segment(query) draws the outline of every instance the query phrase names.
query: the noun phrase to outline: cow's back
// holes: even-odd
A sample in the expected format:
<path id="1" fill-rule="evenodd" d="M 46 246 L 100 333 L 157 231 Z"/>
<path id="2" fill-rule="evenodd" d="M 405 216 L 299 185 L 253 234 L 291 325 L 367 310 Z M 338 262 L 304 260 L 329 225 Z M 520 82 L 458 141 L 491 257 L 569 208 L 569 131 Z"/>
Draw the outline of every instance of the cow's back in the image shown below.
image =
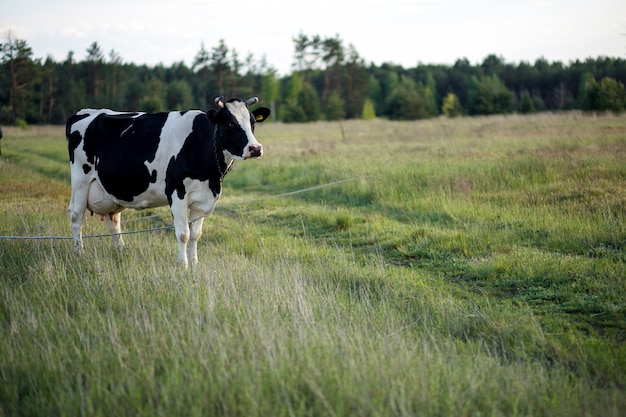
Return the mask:
<path id="1" fill-rule="evenodd" d="M 173 181 L 170 164 L 174 161 L 183 162 L 190 157 L 194 159 L 207 152 L 208 146 L 198 139 L 197 124 L 208 123 L 205 113 L 198 111 L 159 113 L 152 114 L 115 112 L 107 109 L 97 110 L 88 109 L 79 112 L 68 121 L 67 131 L 70 160 L 76 165 L 81 166 L 84 173 L 92 172 L 103 188 L 121 204 L 127 207 L 141 208 L 158 206 L 167 204 L 166 188 L 168 183 Z M 186 149 L 185 143 L 194 142 L 192 149 Z M 72 175 L 81 171 L 77 166 Z M 182 178 L 174 180 L 181 182 Z"/>

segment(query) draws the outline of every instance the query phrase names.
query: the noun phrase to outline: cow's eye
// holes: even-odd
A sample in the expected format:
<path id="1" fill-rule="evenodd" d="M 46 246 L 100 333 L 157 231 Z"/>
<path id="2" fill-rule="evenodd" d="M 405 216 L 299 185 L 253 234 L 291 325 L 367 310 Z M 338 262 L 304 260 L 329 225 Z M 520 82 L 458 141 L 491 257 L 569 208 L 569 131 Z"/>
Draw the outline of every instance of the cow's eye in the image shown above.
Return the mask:
<path id="1" fill-rule="evenodd" d="M 232 129 L 236 126 L 235 125 L 232 121 L 228 121 L 226 124 L 226 126 L 228 129 Z"/>

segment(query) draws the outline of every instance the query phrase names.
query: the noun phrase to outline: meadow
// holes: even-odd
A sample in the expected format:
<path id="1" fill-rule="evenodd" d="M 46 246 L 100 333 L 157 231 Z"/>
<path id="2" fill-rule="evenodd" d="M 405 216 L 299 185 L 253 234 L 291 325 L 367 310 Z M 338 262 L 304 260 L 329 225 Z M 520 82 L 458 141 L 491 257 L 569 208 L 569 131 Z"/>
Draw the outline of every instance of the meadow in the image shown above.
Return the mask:
<path id="1" fill-rule="evenodd" d="M 622 416 L 626 405 L 626 116 L 571 114 L 519 115 L 399 122 L 381 120 L 258 125 L 257 136 L 267 153 L 261 159 L 239 162 L 225 179 L 223 195 L 214 214 L 205 220 L 197 267 L 186 271 L 176 264 L 176 241 L 172 230 L 127 235 L 124 251 L 115 250 L 109 237 L 86 239 L 84 256 L 74 256 L 71 239 L 32 240 L 0 239 L 0 416 Z M 0 159 L 0 236 L 68 236 L 69 167 L 63 126 L 5 128 Z M 122 213 L 123 231 L 134 231 L 171 225 L 168 208 Z M 85 235 L 108 232 L 97 216 L 86 219 Z"/>

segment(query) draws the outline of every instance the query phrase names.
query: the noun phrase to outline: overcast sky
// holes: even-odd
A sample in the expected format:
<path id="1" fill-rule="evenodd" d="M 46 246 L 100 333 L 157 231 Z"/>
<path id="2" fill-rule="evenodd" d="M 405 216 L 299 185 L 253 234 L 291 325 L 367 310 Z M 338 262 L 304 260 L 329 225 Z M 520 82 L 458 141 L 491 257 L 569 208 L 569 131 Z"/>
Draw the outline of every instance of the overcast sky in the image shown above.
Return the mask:
<path id="1" fill-rule="evenodd" d="M 4 40 L 9 29 L 15 38 L 26 40 L 36 58 L 53 57 L 55 61 L 63 61 L 71 50 L 77 60 L 84 60 L 87 48 L 95 41 L 107 55 L 113 49 L 128 63 L 155 65 L 161 63 L 167 66 L 181 61 L 190 66 L 202 43 L 209 51 L 223 39 L 228 47 L 237 51 L 242 62 L 250 52 L 258 59 L 265 55 L 268 63 L 284 76 L 292 70 L 294 44 L 292 39 L 300 33 L 325 37 L 339 36 L 347 46 L 352 43 L 366 63 L 390 62 L 409 68 L 421 63 L 452 64 L 459 58 L 467 58 L 473 64 L 480 63 L 489 54 L 501 55 L 507 62 L 534 61 L 539 57 L 567 63 L 576 59 L 604 56 L 626 58 L 626 0 L 289 0 L 176 0 L 108 0 L 103 1 L 77 0 L 0 0 L 0 36 Z"/>

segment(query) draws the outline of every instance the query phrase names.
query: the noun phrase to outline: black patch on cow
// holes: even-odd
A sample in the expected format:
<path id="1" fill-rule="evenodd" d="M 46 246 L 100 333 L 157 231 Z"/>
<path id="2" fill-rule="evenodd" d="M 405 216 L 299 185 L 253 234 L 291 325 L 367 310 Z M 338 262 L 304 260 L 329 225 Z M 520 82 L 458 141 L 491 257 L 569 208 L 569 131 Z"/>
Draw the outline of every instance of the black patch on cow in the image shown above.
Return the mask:
<path id="1" fill-rule="evenodd" d="M 156 183 L 157 179 L 157 171 L 155 170 L 153 170 L 151 176 L 150 182 L 152 183 Z"/>
<path id="2" fill-rule="evenodd" d="M 170 205 L 172 204 L 172 196 L 175 191 L 179 199 L 185 198 L 186 190 L 183 182 L 186 178 L 209 182 L 209 187 L 215 197 L 221 193 L 221 184 L 226 168 L 222 152 L 216 146 L 214 135 L 214 127 L 205 114 L 200 114 L 194 118 L 191 132 L 185 140 L 178 154 L 170 159 L 167 167 L 165 180 L 166 184 L 165 189 L 166 196 Z"/>
<path id="3" fill-rule="evenodd" d="M 105 190 L 118 199 L 126 201 L 133 201 L 134 197 L 146 191 L 151 183 L 155 180 L 154 173 L 149 171 L 145 164 L 154 160 L 160 140 L 161 130 L 168 116 L 167 112 L 147 115 L 126 114 L 110 115 L 102 114 L 96 117 L 85 132 L 84 147 L 89 162 L 93 163 L 97 158 L 96 169 L 101 183 Z"/>
<path id="4" fill-rule="evenodd" d="M 91 170 L 92 169 L 90 165 L 86 164 L 82 164 L 84 165 L 82 167 L 85 174 L 88 174 Z"/>

